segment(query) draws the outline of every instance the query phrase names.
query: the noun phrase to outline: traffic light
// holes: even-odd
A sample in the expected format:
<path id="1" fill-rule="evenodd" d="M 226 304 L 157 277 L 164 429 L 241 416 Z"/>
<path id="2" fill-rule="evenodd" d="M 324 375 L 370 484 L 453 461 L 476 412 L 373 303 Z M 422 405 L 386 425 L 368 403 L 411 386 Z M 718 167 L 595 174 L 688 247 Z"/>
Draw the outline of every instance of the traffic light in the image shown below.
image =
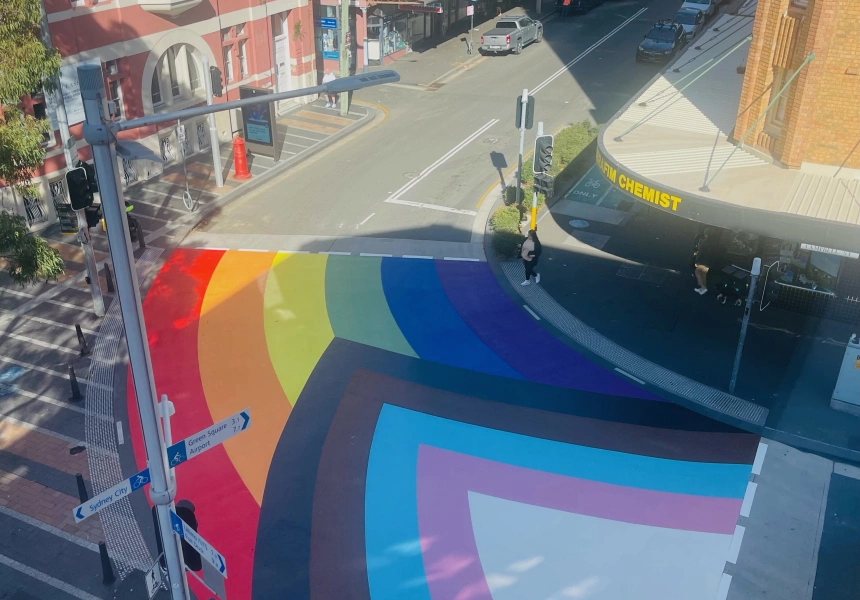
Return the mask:
<path id="1" fill-rule="evenodd" d="M 180 517 L 184 522 L 188 526 L 196 532 L 198 528 L 198 522 L 194 514 L 195 510 L 194 504 L 186 498 L 177 502 L 175 506 L 176 515 Z M 189 570 L 194 571 L 202 571 L 202 559 L 198 551 L 193 548 L 183 539 L 181 544 L 184 562 Z"/>
<path id="2" fill-rule="evenodd" d="M 83 168 L 85 169 L 89 185 L 90 192 L 94 194 L 99 192 L 97 178 L 95 169 L 94 164 L 85 162 L 79 160 L 75 167 Z"/>
<path id="3" fill-rule="evenodd" d="M 535 98 L 532 96 L 528 96 L 526 107 L 526 115 L 525 128 L 530 130 L 533 126 L 534 120 Z M 515 123 L 517 129 L 522 128 L 522 96 L 517 97 Z"/>
<path id="4" fill-rule="evenodd" d="M 94 227 L 98 225 L 101 219 L 101 211 L 100 213 L 101 204 L 97 205 L 91 206 L 85 209 L 85 215 L 88 229 Z"/>
<path id="5" fill-rule="evenodd" d="M 546 173 L 550 171 L 552 163 L 553 147 L 553 135 L 544 135 L 536 137 L 533 162 L 533 170 L 535 174 Z"/>
<path id="6" fill-rule="evenodd" d="M 212 89 L 213 96 L 217 97 L 221 97 L 223 94 L 223 83 L 221 70 L 215 66 L 210 66 L 210 77 Z"/>
<path id="7" fill-rule="evenodd" d="M 72 207 L 75 210 L 85 209 L 93 204 L 93 195 L 88 180 L 86 170 L 81 167 L 67 171 L 66 176 L 66 185 Z"/>

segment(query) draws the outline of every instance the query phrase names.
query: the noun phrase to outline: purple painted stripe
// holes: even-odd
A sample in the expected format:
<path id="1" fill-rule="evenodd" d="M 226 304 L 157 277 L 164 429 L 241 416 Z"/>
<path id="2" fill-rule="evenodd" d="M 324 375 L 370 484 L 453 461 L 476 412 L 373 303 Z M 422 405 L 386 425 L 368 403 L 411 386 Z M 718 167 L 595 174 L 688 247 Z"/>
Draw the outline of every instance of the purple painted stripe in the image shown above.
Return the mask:
<path id="1" fill-rule="evenodd" d="M 469 491 L 531 505 L 622 522 L 716 534 L 732 535 L 739 516 L 742 500 L 660 492 L 609 484 L 527 469 L 420 444 L 417 465 L 417 500 L 419 533 L 427 582 L 432 599 L 491 600 L 491 594 L 486 581 L 474 537 L 468 500 Z"/>
<path id="2" fill-rule="evenodd" d="M 445 293 L 461 318 L 485 345 L 515 370 L 531 381 L 562 387 L 619 396 L 659 401 L 663 399 L 600 367 L 557 339 L 534 322 L 502 289 L 486 263 L 459 263 L 436 261 L 436 268 Z"/>

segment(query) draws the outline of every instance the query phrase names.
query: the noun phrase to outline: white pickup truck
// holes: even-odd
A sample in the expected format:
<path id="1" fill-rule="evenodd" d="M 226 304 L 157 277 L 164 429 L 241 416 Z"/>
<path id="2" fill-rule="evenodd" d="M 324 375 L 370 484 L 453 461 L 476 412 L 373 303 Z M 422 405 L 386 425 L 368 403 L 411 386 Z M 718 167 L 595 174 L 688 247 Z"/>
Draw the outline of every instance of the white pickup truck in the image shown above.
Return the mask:
<path id="1" fill-rule="evenodd" d="M 511 16 L 503 18 L 496 22 L 495 28 L 484 34 L 481 38 L 481 53 L 488 53 L 512 52 L 514 54 L 520 54 L 524 46 L 534 42 L 540 42 L 543 37 L 543 25 L 539 22 L 525 16 Z"/>

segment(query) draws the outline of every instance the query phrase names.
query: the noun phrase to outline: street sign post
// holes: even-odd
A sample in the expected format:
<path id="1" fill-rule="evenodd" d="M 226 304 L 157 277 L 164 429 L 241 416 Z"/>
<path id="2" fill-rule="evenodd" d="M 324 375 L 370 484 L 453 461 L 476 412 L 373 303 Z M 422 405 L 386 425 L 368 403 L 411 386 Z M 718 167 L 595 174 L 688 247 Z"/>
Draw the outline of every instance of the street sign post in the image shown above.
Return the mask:
<path id="1" fill-rule="evenodd" d="M 220 444 L 248 428 L 251 424 L 250 409 L 248 408 L 224 419 L 206 429 L 170 446 L 167 450 L 169 466 L 173 468 L 182 463 Z"/>
<path id="2" fill-rule="evenodd" d="M 248 428 L 251 424 L 250 409 L 248 408 L 226 418 L 199 432 L 169 447 L 167 453 L 171 469 L 172 468 L 222 443 Z M 148 467 L 73 509 L 73 514 L 76 524 L 104 509 L 150 483 L 150 473 Z"/>
<path id="3" fill-rule="evenodd" d="M 114 504 L 118 501 L 150 483 L 150 473 L 148 468 L 139 472 L 109 489 L 73 509 L 73 515 L 76 524 L 104 509 Z"/>
<path id="4" fill-rule="evenodd" d="M 189 526 L 172 510 L 170 511 L 171 527 L 177 535 L 199 552 L 201 557 L 214 566 L 223 577 L 227 578 L 227 571 L 226 562 L 223 556 L 203 538 Z"/>
<path id="5" fill-rule="evenodd" d="M 162 585 L 162 574 L 160 562 L 161 556 L 159 555 L 150 570 L 145 573 L 145 582 L 147 590 L 147 596 L 149 600 L 152 600 Z"/>

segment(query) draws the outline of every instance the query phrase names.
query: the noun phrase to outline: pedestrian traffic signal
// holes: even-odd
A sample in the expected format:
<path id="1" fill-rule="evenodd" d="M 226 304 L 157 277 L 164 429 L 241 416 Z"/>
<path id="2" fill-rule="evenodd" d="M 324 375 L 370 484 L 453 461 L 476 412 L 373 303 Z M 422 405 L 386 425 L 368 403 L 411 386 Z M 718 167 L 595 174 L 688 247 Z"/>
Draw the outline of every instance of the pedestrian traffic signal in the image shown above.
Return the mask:
<path id="1" fill-rule="evenodd" d="M 223 82 L 221 70 L 215 66 L 210 66 L 210 77 L 213 96 L 217 97 L 221 97 L 223 94 Z"/>
<path id="2" fill-rule="evenodd" d="M 546 173 L 550 171 L 552 163 L 553 147 L 553 135 L 544 135 L 536 137 L 533 161 L 533 170 L 535 174 Z"/>
<path id="3" fill-rule="evenodd" d="M 533 96 L 528 96 L 526 105 L 525 128 L 530 130 L 533 126 L 534 121 L 535 99 Z M 522 97 L 518 96 L 516 104 L 516 111 L 515 124 L 517 129 L 522 128 L 522 110 L 523 106 Z"/>
<path id="4" fill-rule="evenodd" d="M 66 174 L 66 185 L 72 207 L 75 210 L 85 209 L 93 204 L 93 195 L 90 189 L 86 171 L 83 167 L 69 170 Z"/>
<path id="5" fill-rule="evenodd" d="M 176 515 L 185 522 L 184 523 L 196 532 L 198 528 L 198 522 L 195 516 L 195 507 L 189 500 L 184 499 L 177 502 L 175 508 Z M 183 539 L 181 544 L 184 561 L 188 569 L 195 572 L 202 570 L 202 559 L 198 551 L 193 548 Z"/>
<path id="6" fill-rule="evenodd" d="M 94 164 L 78 160 L 76 167 L 84 168 L 86 172 L 88 182 L 90 191 L 93 194 L 98 193 L 99 191 L 96 173 L 95 169 Z"/>

